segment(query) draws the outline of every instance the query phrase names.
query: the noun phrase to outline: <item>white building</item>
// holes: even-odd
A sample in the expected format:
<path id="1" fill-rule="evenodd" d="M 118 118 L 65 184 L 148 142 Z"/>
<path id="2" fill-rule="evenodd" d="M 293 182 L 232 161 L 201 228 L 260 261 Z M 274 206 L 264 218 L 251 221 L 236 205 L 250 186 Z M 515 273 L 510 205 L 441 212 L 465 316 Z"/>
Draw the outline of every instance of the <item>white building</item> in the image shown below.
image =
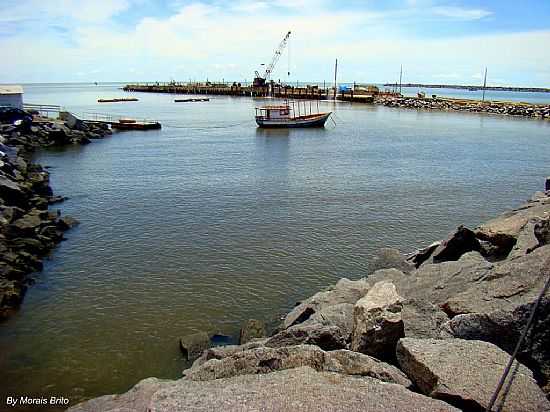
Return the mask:
<path id="1" fill-rule="evenodd" d="M 0 85 L 0 106 L 9 106 L 18 108 L 23 110 L 23 87 L 16 85 Z"/>

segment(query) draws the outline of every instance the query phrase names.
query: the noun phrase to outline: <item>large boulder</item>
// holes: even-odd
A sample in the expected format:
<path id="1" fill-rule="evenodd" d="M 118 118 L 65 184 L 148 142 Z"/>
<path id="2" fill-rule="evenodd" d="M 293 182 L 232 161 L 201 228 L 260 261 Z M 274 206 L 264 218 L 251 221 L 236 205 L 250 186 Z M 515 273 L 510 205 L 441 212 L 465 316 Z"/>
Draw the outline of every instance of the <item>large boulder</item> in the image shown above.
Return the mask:
<path id="1" fill-rule="evenodd" d="M 397 347 L 397 357 L 400 367 L 423 393 L 434 398 L 443 400 L 461 409 L 479 411 L 484 410 L 489 406 L 491 398 L 509 360 L 509 355 L 494 345 L 480 341 L 456 339 L 448 339 L 444 340 L 405 338 L 400 340 Z M 532 372 L 525 366 L 516 362 L 514 378 L 509 391 L 500 393 L 496 405 L 502 404 L 502 411 L 550 411 L 550 404 L 533 378 Z"/>
<path id="2" fill-rule="evenodd" d="M 506 257 L 515 245 L 521 232 L 530 220 L 534 219 L 547 220 L 550 198 L 546 197 L 528 203 L 515 210 L 508 212 L 477 227 L 474 231 L 478 239 L 487 241 L 496 246 L 497 250 L 493 258 L 501 259 Z"/>
<path id="3" fill-rule="evenodd" d="M 197 367 L 193 367 L 183 372 L 187 379 L 198 381 L 210 380 L 231 377 L 239 375 L 269 373 L 278 370 L 289 369 L 304 366 L 308 366 L 318 370 L 322 370 L 324 362 L 324 356 L 325 352 L 316 346 L 310 345 L 299 345 L 295 346 L 276 348 L 261 347 L 244 351 L 237 352 L 221 359 L 211 359 Z"/>
<path id="4" fill-rule="evenodd" d="M 509 259 L 494 264 L 492 268 L 475 282 L 463 285 L 463 290 L 444 299 L 441 303 L 442 308 L 452 317 L 459 314 L 470 313 L 486 313 L 498 310 L 512 310 L 518 305 L 530 303 L 538 296 L 547 277 L 544 267 L 550 260 L 550 244 L 536 249 L 530 253 L 513 259 Z"/>
<path id="5" fill-rule="evenodd" d="M 534 302 L 519 305 L 509 310 L 500 309 L 486 313 L 470 313 L 455 316 L 442 327 L 442 337 L 450 336 L 463 339 L 480 340 L 493 343 L 508 353 L 512 353 L 528 321 Z M 547 386 L 550 382 L 550 331 L 550 296 L 545 296 L 540 303 L 534 323 L 528 334 L 525 342 L 522 346 L 517 358 L 534 372 L 534 376 L 541 386 Z"/>
<path id="6" fill-rule="evenodd" d="M 263 339 L 254 339 L 244 344 L 240 345 L 231 345 L 217 346 L 209 348 L 203 351 L 200 357 L 195 360 L 192 365 L 192 368 L 196 368 L 211 359 L 222 359 L 231 356 L 235 354 L 246 350 L 253 349 L 265 346 L 265 342 L 267 341 L 267 337 Z"/>
<path id="7" fill-rule="evenodd" d="M 396 344 L 399 339 L 404 336 L 404 326 L 401 314 L 403 298 L 397 294 L 395 285 L 391 282 L 382 281 L 375 284 L 364 297 L 355 304 L 354 311 L 354 322 L 351 345 L 352 350 L 363 353 L 382 359 L 389 359 L 393 358 Z"/>
<path id="8" fill-rule="evenodd" d="M 304 344 L 315 345 L 325 350 L 347 349 L 349 343 L 348 339 L 348 335 L 343 334 L 342 330 L 336 326 L 327 326 L 316 323 L 311 323 L 307 324 L 300 324 L 293 326 L 281 331 L 270 338 L 266 341 L 265 346 L 272 347 L 278 347 L 298 345 Z"/>
<path id="9" fill-rule="evenodd" d="M 29 196 L 27 190 L 19 185 L 15 182 L 0 173 L 0 197 L 6 205 L 11 206 L 16 206 L 23 207 L 25 206 Z"/>
<path id="10" fill-rule="evenodd" d="M 316 312 L 323 308 L 343 303 L 354 304 L 362 297 L 363 297 L 371 285 L 364 279 L 353 281 L 342 277 L 335 286 L 324 291 L 319 292 L 297 305 L 285 318 L 282 325 L 283 329 L 296 325 L 305 321 L 311 317 Z"/>
<path id="11" fill-rule="evenodd" d="M 273 411 L 332 412 L 364 411 L 375 412 L 397 411 L 442 412 L 458 410 L 443 402 L 410 391 L 401 385 L 383 383 L 373 378 L 350 376 L 337 373 L 318 372 L 308 366 L 266 374 L 237 376 L 230 378 L 207 381 L 195 381 L 183 379 L 173 382 L 165 382 L 147 379 L 123 395 L 110 395 L 88 401 L 70 408 L 70 412 L 167 412 L 207 412 L 221 410 L 229 412 Z"/>
<path id="12" fill-rule="evenodd" d="M 334 305 L 323 307 L 312 315 L 309 319 L 302 323 L 301 326 L 311 325 L 315 324 L 328 327 L 333 326 L 337 327 L 340 331 L 339 335 L 341 335 L 346 341 L 350 341 L 353 327 L 353 311 L 354 305 L 349 303 L 343 303 Z"/>
<path id="13" fill-rule="evenodd" d="M 305 366 L 310 367 L 318 371 L 325 371 L 358 376 L 368 376 L 386 382 L 399 384 L 408 387 L 412 386 L 411 382 L 400 370 L 393 366 L 366 355 L 346 350 L 330 351 L 326 352 L 314 345 L 299 345 L 277 348 L 259 347 L 240 351 L 236 351 L 221 358 L 213 358 L 203 363 L 194 363 L 192 367 L 182 372 L 187 379 L 200 381 L 226 378 L 239 375 L 269 373 L 279 370 L 290 369 Z"/>

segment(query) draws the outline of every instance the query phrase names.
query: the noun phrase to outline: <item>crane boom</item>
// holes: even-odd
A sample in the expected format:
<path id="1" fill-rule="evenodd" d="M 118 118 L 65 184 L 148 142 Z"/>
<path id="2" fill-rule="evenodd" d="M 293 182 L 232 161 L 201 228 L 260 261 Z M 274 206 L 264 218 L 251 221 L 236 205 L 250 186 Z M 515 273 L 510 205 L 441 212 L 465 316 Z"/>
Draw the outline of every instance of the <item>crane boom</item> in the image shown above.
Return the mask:
<path id="1" fill-rule="evenodd" d="M 264 77 L 268 81 L 270 77 L 272 72 L 276 65 L 283 51 L 287 44 L 289 38 L 291 34 L 291 30 L 290 32 L 289 30 L 279 45 L 274 54 L 271 62 L 266 69 Z"/>
<path id="2" fill-rule="evenodd" d="M 272 73 L 280 57 L 288 42 L 291 33 L 289 30 L 277 48 L 270 63 L 267 67 L 262 78 L 257 70 L 255 73 L 255 76 L 253 85 L 260 87 L 264 86 L 267 80 L 269 80 Z"/>

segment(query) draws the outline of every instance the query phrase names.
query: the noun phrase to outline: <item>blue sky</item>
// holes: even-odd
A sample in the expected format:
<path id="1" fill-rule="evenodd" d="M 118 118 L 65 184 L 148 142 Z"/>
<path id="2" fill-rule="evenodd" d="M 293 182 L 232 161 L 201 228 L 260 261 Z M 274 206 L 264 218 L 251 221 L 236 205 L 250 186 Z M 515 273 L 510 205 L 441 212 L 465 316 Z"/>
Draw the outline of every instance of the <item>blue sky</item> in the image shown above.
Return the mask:
<path id="1" fill-rule="evenodd" d="M 7 58 L 0 66 L 0 83 L 28 82 L 104 81 L 234 80 L 250 80 L 261 63 L 268 63 L 276 46 L 288 30 L 292 31 L 289 50 L 285 51 L 272 77 L 286 81 L 331 81 L 335 57 L 339 59 L 339 80 L 376 83 L 397 81 L 401 63 L 404 68 L 404 82 L 480 84 L 484 67 L 488 65 L 488 83 L 492 85 L 509 85 L 550 87 L 550 0 L 501 1 L 447 0 L 233 0 L 117 0 L 1 0 L 0 5 L 0 49 Z"/>

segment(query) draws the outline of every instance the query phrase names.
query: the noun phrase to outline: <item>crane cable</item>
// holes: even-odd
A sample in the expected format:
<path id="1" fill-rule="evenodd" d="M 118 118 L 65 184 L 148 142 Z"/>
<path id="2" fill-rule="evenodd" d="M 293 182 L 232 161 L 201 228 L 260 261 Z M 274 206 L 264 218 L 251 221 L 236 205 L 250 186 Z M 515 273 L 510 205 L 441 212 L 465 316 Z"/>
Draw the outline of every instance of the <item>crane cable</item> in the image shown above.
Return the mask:
<path id="1" fill-rule="evenodd" d="M 506 381 L 514 362 L 525 339 L 534 322 L 536 313 L 544 296 L 550 287 L 550 259 L 548 259 L 543 266 L 543 275 L 547 275 L 547 279 L 537 299 L 531 309 L 530 316 L 526 325 L 520 337 L 505 369 L 491 398 L 490 402 L 486 409 L 486 412 L 492 412 L 492 409 Z M 506 393 L 510 387 L 514 378 L 515 374 L 513 374 L 508 383 Z M 504 401 L 502 401 L 497 410 L 501 410 L 502 405 Z"/>

